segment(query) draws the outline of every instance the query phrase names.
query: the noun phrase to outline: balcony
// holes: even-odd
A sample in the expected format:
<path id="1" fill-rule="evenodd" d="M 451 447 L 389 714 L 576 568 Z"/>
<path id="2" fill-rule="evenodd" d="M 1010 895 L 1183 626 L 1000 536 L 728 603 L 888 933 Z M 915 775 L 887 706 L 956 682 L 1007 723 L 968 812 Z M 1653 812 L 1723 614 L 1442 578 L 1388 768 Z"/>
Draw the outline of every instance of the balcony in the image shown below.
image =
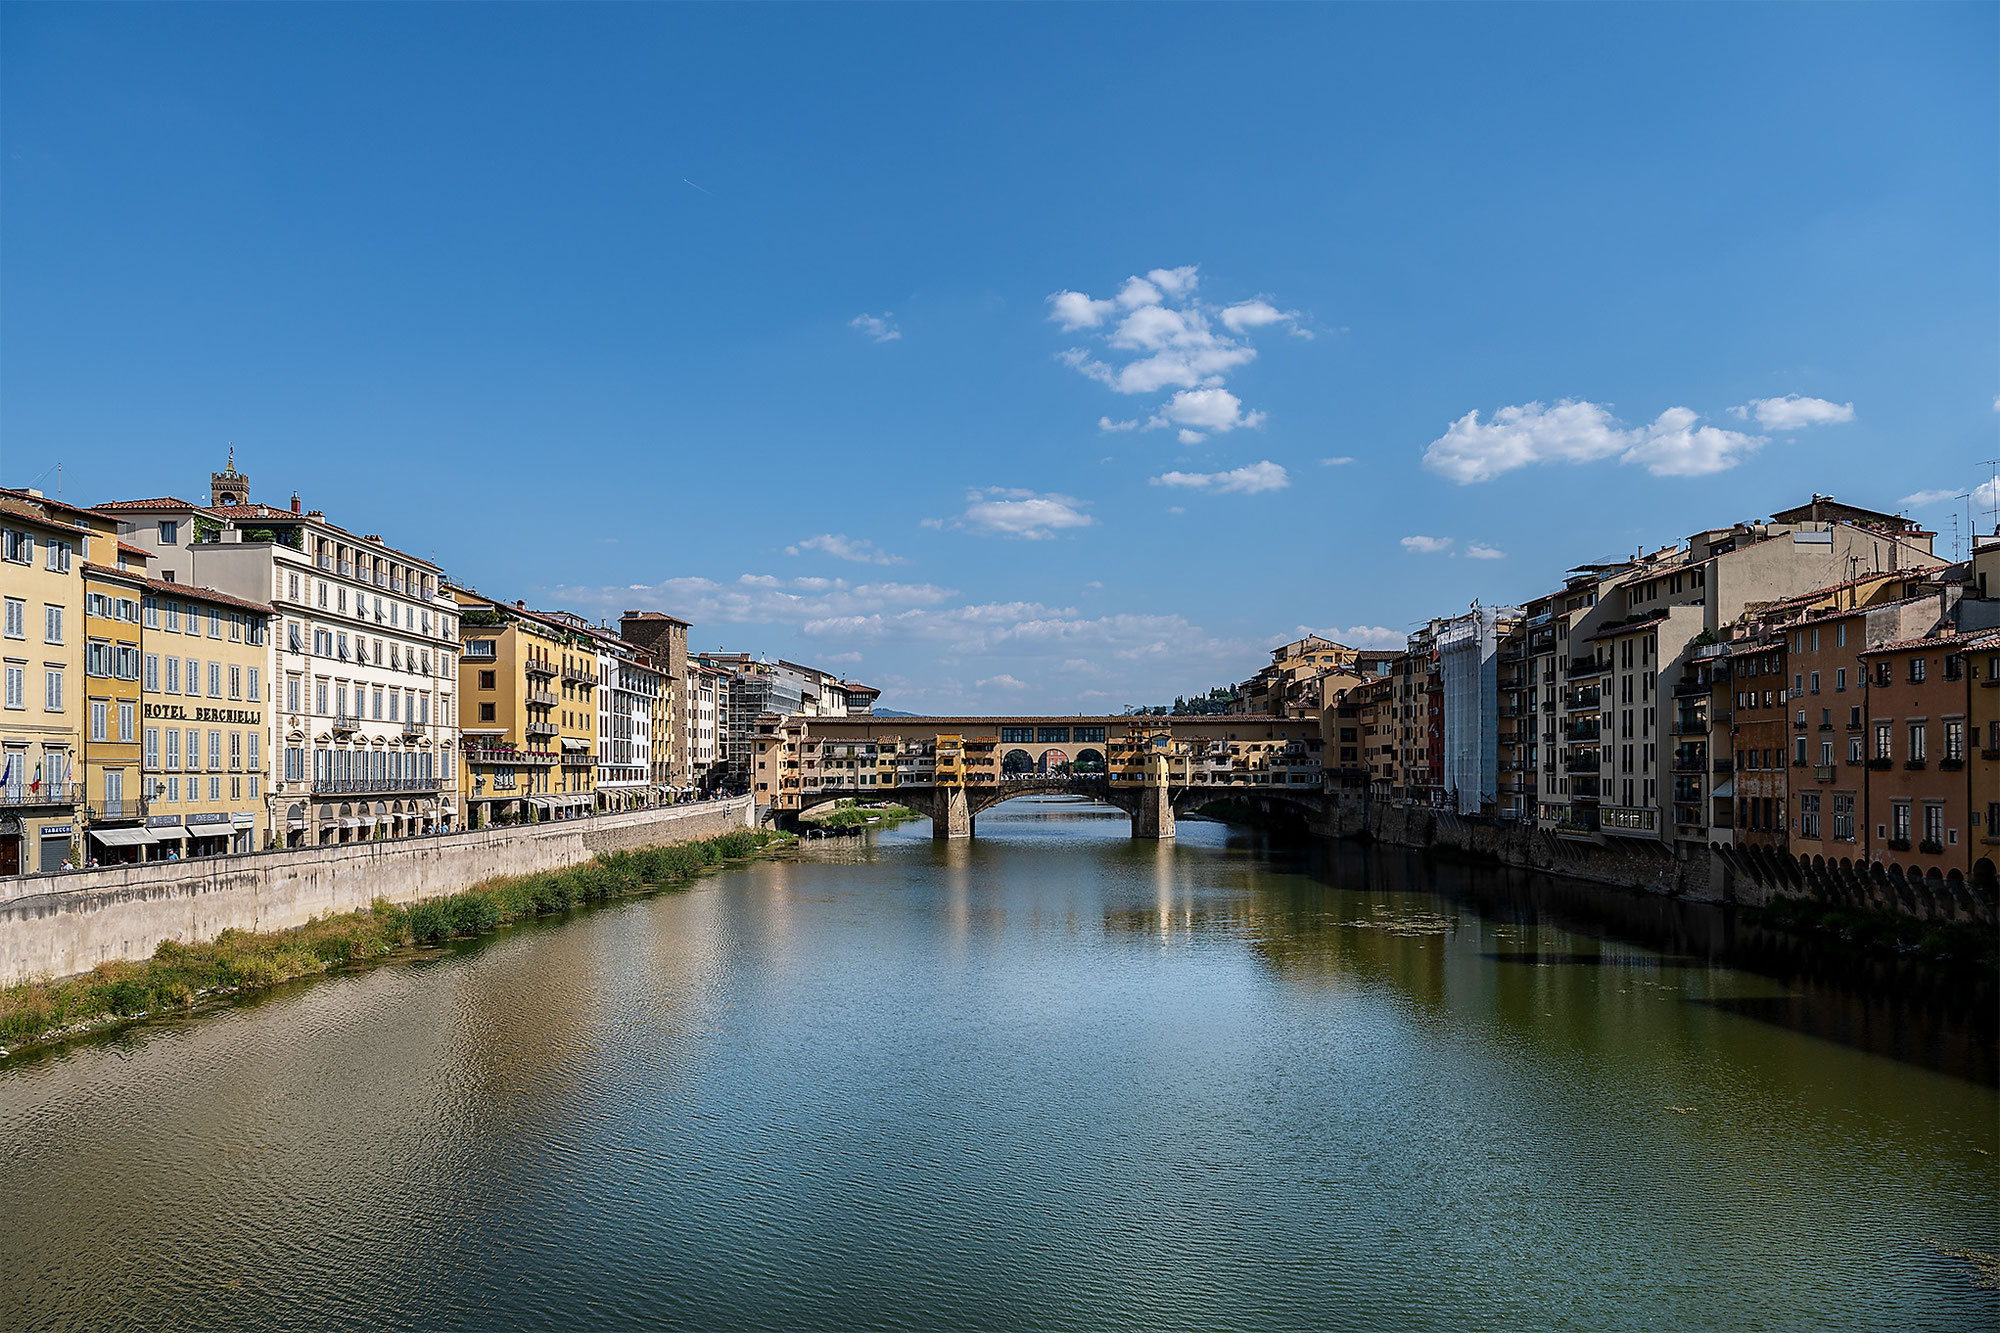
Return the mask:
<path id="1" fill-rule="evenodd" d="M 1574 774 L 1594 774 L 1600 771 L 1600 763 L 1596 755 L 1586 757 L 1572 757 L 1563 762 L 1563 772 Z"/>
<path id="2" fill-rule="evenodd" d="M 1562 729 L 1562 734 L 1565 741 L 1571 743 L 1595 741 L 1600 738 L 1601 724 L 1597 719 L 1566 724 Z"/>
<path id="3" fill-rule="evenodd" d="M 560 734 L 560 728 L 553 723 L 541 722 L 530 722 L 523 728 L 524 734 L 532 738 L 554 738 Z"/>
<path id="4" fill-rule="evenodd" d="M 345 713 L 339 713 L 332 719 L 331 726 L 334 732 L 351 734 L 359 729 L 362 719 L 357 715 Z"/>
<path id="5" fill-rule="evenodd" d="M 1728 774 L 1733 772 L 1734 768 L 1733 758 L 1720 757 L 1713 760 L 1712 771 L 1717 774 Z"/>
<path id="6" fill-rule="evenodd" d="M 1944 850 L 1943 845 L 1938 841 L 1927 839 L 1919 843 L 1918 847 L 1919 853 L 1935 856 L 1942 855 Z"/>
<path id="7" fill-rule="evenodd" d="M 1938 766 L 1941 771 L 1959 771 L 1963 769 L 1965 760 L 1961 757 L 1946 757 L 1939 761 Z"/>
<path id="8" fill-rule="evenodd" d="M 530 706 L 555 707 L 560 703 L 560 697 L 553 692 L 546 690 L 530 690 L 526 696 L 526 701 Z"/>
<path id="9" fill-rule="evenodd" d="M 147 812 L 147 802 L 143 799 L 120 798 L 116 800 L 107 800 L 100 802 L 98 806 L 88 810 L 89 818 L 93 820 L 136 818 L 144 816 Z"/>
<path id="10" fill-rule="evenodd" d="M 598 756 L 585 752 L 566 752 L 562 755 L 561 764 L 566 767 L 594 767 L 598 761 Z"/>
<path id="11" fill-rule="evenodd" d="M 384 778 L 314 779 L 311 788 L 312 795 L 362 795 L 436 792 L 441 784 L 436 777 L 391 779 Z"/>
<path id="12" fill-rule="evenodd" d="M 1601 697 L 1600 692 L 1594 689 L 1565 695 L 1563 701 L 1563 710 L 1572 712 L 1576 711 L 1593 710 L 1599 707 Z"/>
<path id="13" fill-rule="evenodd" d="M 537 658 L 530 658 L 525 660 L 523 667 L 524 671 L 530 676 L 552 678 L 557 674 L 556 670 L 548 660 Z"/>
<path id="14" fill-rule="evenodd" d="M 1676 684 L 1672 692 L 1674 697 L 1683 698 L 1706 696 L 1713 692 L 1716 681 L 1693 681 Z"/>
<path id="15" fill-rule="evenodd" d="M 1671 728 L 1671 734 L 1678 736 L 1706 736 L 1711 729 L 1707 720 L 1700 718 L 1677 718 Z"/>
<path id="16" fill-rule="evenodd" d="M 1928 767 L 1927 760 L 1919 758 L 1905 761 L 1904 766 L 1905 770 L 1922 770 Z"/>
<path id="17" fill-rule="evenodd" d="M 1815 781 L 1828 784 L 1834 780 L 1836 772 L 1836 766 L 1830 763 L 1823 763 L 1815 766 Z"/>
<path id="18" fill-rule="evenodd" d="M 1604 674 L 1610 670 L 1609 663 L 1600 663 L 1594 660 L 1579 660 L 1570 662 L 1563 673 L 1567 679 L 1593 678 Z"/>
<path id="19" fill-rule="evenodd" d="M 1672 760 L 1671 771 L 1675 773 L 1698 774 L 1708 771 L 1706 761 L 1701 756 L 1677 756 Z"/>
<path id="20" fill-rule="evenodd" d="M 39 792 L 27 786 L 0 788 L 0 807 L 69 806 L 77 794 L 70 784 L 65 783 L 43 784 Z"/>
<path id="21" fill-rule="evenodd" d="M 566 682 L 595 686 L 599 680 L 597 673 L 585 666 L 570 666 L 564 668 L 561 674 Z"/>

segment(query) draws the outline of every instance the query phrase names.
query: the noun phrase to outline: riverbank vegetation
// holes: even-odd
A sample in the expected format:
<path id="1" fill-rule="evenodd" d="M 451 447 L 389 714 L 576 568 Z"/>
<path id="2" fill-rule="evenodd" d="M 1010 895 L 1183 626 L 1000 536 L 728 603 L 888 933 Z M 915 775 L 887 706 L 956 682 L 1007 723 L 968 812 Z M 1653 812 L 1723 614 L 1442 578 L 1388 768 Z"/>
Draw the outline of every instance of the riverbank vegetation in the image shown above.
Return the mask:
<path id="1" fill-rule="evenodd" d="M 801 822 L 825 828 L 842 828 L 859 826 L 874 822 L 883 827 L 922 817 L 918 812 L 902 805 L 891 803 L 863 805 L 852 798 L 809 811 L 799 817 Z"/>
<path id="2" fill-rule="evenodd" d="M 1841 907 L 1803 898 L 1777 897 L 1766 905 L 1743 908 L 1744 920 L 1834 941 L 1870 955 L 1911 957 L 1949 968 L 1966 968 L 1990 973 L 2000 967 L 2000 931 L 1968 923 L 1922 921 L 1906 916 Z"/>
<path id="3" fill-rule="evenodd" d="M 407 949 L 490 932 L 518 919 L 555 914 L 609 899 L 683 887 L 707 869 L 753 855 L 788 835 L 739 829 L 717 837 L 669 846 L 606 853 L 570 868 L 488 880 L 459 893 L 402 907 L 378 899 L 368 910 L 317 919 L 295 930 L 261 933 L 229 930 L 204 945 L 163 941 L 149 960 L 106 963 L 87 974 L 59 981 L 26 983 L 0 990 L 0 1043 L 11 1046 L 59 1040 L 146 1015 L 189 1008 L 203 997 L 251 992 Z"/>

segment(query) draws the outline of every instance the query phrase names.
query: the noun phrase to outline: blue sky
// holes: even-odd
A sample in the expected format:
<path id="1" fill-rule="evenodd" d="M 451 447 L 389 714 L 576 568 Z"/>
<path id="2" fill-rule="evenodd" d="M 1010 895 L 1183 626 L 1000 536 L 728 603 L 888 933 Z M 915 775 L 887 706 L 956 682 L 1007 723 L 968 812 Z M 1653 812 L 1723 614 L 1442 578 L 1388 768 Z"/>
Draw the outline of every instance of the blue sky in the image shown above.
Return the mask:
<path id="1" fill-rule="evenodd" d="M 1381 645 L 1431 615 L 1543 592 L 1568 566 L 1827 493 L 1949 524 L 2000 449 L 2000 10 L 1991 5 L 1307 7 L 11 6 L 0 14 L 0 481 L 62 487 L 71 501 L 199 491 L 230 440 L 264 500 L 290 496 L 429 556 L 483 591 L 599 614 L 652 605 L 695 620 L 695 643 L 821 662 L 886 688 L 885 705 L 921 710 L 1110 710 L 1241 677 L 1301 626 Z"/>

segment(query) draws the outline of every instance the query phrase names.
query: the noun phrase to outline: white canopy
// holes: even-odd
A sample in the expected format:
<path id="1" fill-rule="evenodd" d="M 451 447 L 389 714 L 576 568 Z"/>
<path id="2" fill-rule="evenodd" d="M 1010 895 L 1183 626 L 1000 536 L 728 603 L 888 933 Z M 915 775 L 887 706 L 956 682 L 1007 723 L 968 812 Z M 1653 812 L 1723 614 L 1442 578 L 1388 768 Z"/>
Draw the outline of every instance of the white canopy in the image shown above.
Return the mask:
<path id="1" fill-rule="evenodd" d="M 108 846 L 140 846 L 152 844 L 161 840 L 148 829 L 135 827 L 133 828 L 92 828 L 91 837 Z"/>

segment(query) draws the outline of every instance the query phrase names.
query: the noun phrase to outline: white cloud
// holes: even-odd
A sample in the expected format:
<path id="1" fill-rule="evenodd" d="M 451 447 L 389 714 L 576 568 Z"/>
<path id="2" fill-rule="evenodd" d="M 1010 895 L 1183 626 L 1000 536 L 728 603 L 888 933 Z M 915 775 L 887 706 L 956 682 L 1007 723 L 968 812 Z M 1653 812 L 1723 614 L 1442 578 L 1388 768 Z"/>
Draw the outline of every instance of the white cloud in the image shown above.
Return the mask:
<path id="1" fill-rule="evenodd" d="M 1407 636 L 1404 632 L 1381 626 L 1372 626 L 1363 624 L 1342 628 L 1335 627 L 1322 632 L 1323 636 L 1351 647 L 1381 649 L 1407 647 Z"/>
<path id="2" fill-rule="evenodd" d="M 1990 511 L 2000 505 L 2000 479 L 1991 478 L 1975 487 L 1972 493 L 1973 504 L 1978 509 Z"/>
<path id="3" fill-rule="evenodd" d="M 1177 432 L 1178 442 L 1184 445 L 1194 445 L 1206 441 L 1207 437 L 1203 432 L 1184 428 Z"/>
<path id="4" fill-rule="evenodd" d="M 1098 520 L 1083 511 L 1088 503 L 1066 495 L 1005 488 L 984 488 L 969 491 L 967 508 L 950 525 L 984 534 L 1039 539 L 1053 537 L 1058 530 L 1091 526 Z M 925 520 L 927 526 L 944 526 L 944 520 Z"/>
<path id="5" fill-rule="evenodd" d="M 1788 431 L 1817 425 L 1850 423 L 1855 415 L 1852 403 L 1838 404 L 1819 398 L 1790 394 L 1783 397 L 1758 399 L 1730 410 L 1739 418 L 1754 417 L 1759 426 L 1769 430 Z"/>
<path id="6" fill-rule="evenodd" d="M 1401 537 L 1400 543 L 1405 549 L 1414 552 L 1430 554 L 1446 551 L 1453 545 L 1453 539 L 1449 537 L 1440 537 L 1419 535 Z"/>
<path id="7" fill-rule="evenodd" d="M 1098 425 L 1101 432 L 1110 433 L 1129 431 L 1139 428 L 1142 423 L 1136 419 L 1119 420 L 1115 421 L 1108 416 L 1101 416 Z"/>
<path id="8" fill-rule="evenodd" d="M 905 558 L 886 552 L 867 539 L 852 539 L 840 534 L 828 533 L 807 538 L 785 548 L 786 555 L 798 556 L 807 551 L 817 551 L 834 558 L 853 562 L 880 565 L 896 565 L 906 563 Z"/>
<path id="9" fill-rule="evenodd" d="M 818 660 L 822 663 L 846 665 L 858 663 L 863 660 L 863 654 L 857 651 L 848 651 L 820 655 Z"/>
<path id="10" fill-rule="evenodd" d="M 1466 554 L 1469 558 L 1485 560 L 1505 559 L 1505 552 L 1493 546 L 1484 543 L 1472 542 L 1466 549 Z"/>
<path id="11" fill-rule="evenodd" d="M 1354 463 L 1356 459 L 1350 456 L 1323 458 L 1319 460 L 1321 466 L 1332 467 L 1342 466 Z"/>
<path id="12" fill-rule="evenodd" d="M 1064 290 L 1053 294 L 1047 299 L 1051 309 L 1051 318 L 1067 331 L 1098 326 L 1115 308 L 1115 303 L 1108 300 L 1094 300 L 1081 293 Z"/>
<path id="13" fill-rule="evenodd" d="M 1113 299 L 1099 299 L 1067 289 L 1049 295 L 1050 319 L 1067 331 L 1090 331 L 1103 350 L 1071 346 L 1057 358 L 1079 373 L 1121 394 L 1152 395 L 1167 389 L 1190 391 L 1221 390 L 1227 375 L 1257 357 L 1249 333 L 1281 325 L 1300 333 L 1298 312 L 1283 310 L 1262 297 L 1219 306 L 1197 298 L 1198 267 L 1184 266 L 1127 278 Z M 1154 419 L 1194 429 L 1229 429 L 1177 421 L 1164 410 Z M 1251 413 L 1235 424 L 1254 424 L 1263 414 Z"/>
<path id="14" fill-rule="evenodd" d="M 1191 296 L 1198 283 L 1198 266 L 1189 265 L 1170 269 L 1152 269 L 1147 276 L 1152 283 L 1169 297 L 1181 299 Z"/>
<path id="15" fill-rule="evenodd" d="M 1916 508 L 1927 507 L 1948 500 L 1958 498 L 1962 493 L 1947 489 L 1933 489 L 1920 491 L 1904 497 L 1898 502 L 1900 506 L 1907 508 Z"/>
<path id="16" fill-rule="evenodd" d="M 857 316 L 849 322 L 850 326 L 879 344 L 900 339 L 902 334 L 893 321 L 893 312 L 885 311 L 881 316 L 865 313 Z"/>
<path id="17" fill-rule="evenodd" d="M 1532 464 L 1591 462 L 1615 456 L 1623 463 L 1643 465 L 1655 475 L 1702 475 L 1731 468 L 1765 442 L 1764 438 L 1697 424 L 1699 415 L 1684 407 L 1669 408 L 1648 426 L 1627 429 L 1603 405 L 1565 398 L 1551 407 L 1539 402 L 1501 408 L 1484 424 L 1477 410 L 1465 414 L 1427 447 L 1422 461 L 1427 468 L 1461 484 L 1479 483 Z"/>
<path id="18" fill-rule="evenodd" d="M 1219 314 L 1220 321 L 1234 333 L 1240 334 L 1250 329 L 1280 324 L 1295 326 L 1300 316 L 1298 311 L 1282 311 L 1265 300 L 1257 299 L 1233 304 L 1223 308 Z"/>
<path id="19" fill-rule="evenodd" d="M 1002 673 L 991 677 L 978 680 L 974 683 L 977 688 L 995 688 L 1010 691 L 1020 691 L 1028 688 L 1027 683 L 1010 674 Z"/>
<path id="20" fill-rule="evenodd" d="M 1173 425 L 1206 432 L 1226 433 L 1239 428 L 1257 428 L 1263 424 L 1266 415 L 1261 412 L 1242 413 L 1242 400 L 1225 388 L 1214 387 L 1180 391 L 1174 394 L 1149 423 L 1149 428 Z"/>
<path id="21" fill-rule="evenodd" d="M 1620 456 L 1620 462 L 1641 464 L 1655 476 L 1700 476 L 1731 469 L 1765 442 L 1763 437 L 1747 435 L 1711 426 L 1697 426 L 1698 414 L 1681 406 L 1664 411 L 1651 426 L 1629 433 L 1633 442 Z"/>
<path id="22" fill-rule="evenodd" d="M 1286 468 L 1267 460 L 1230 470 L 1211 473 L 1195 473 L 1171 471 L 1150 480 L 1155 485 L 1229 493 L 1253 494 L 1284 489 L 1290 484 Z"/>
<path id="23" fill-rule="evenodd" d="M 959 596 L 956 590 L 935 585 L 888 582 L 853 584 L 841 579 L 808 578 L 786 581 L 770 575 L 744 574 L 731 585 L 700 577 L 672 578 L 657 583 L 619 586 L 560 586 L 551 590 L 551 602 L 610 615 L 636 607 L 659 608 L 701 624 L 797 623 L 809 618 L 887 613 L 939 605 Z"/>

